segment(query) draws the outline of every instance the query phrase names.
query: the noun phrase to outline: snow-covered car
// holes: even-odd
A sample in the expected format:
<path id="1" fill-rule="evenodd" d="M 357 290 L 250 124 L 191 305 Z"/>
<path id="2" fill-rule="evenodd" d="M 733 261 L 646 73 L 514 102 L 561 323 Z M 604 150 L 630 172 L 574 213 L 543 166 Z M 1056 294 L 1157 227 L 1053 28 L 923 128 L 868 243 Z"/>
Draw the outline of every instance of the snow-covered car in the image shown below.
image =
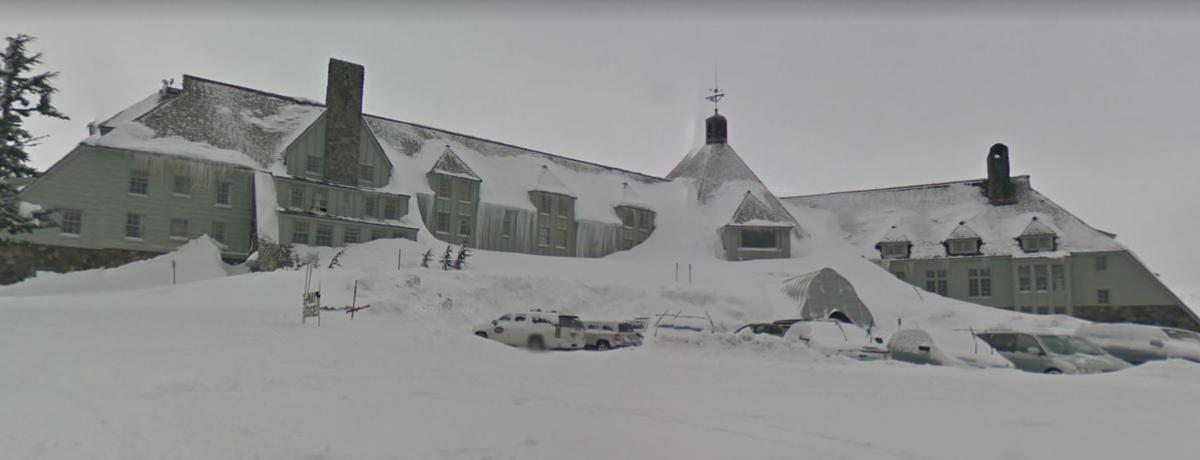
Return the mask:
<path id="1" fill-rule="evenodd" d="M 828 356 L 839 355 L 861 360 L 881 360 L 887 358 L 887 350 L 881 347 L 883 340 L 873 336 L 865 330 L 854 325 L 834 320 L 795 321 L 786 331 L 783 339 L 791 341 L 800 341 Z"/>
<path id="2" fill-rule="evenodd" d="M 1013 368 L 1013 364 L 984 341 L 969 331 L 956 331 L 932 329 L 919 329 L 911 328 L 898 331 L 889 338 L 887 348 L 890 358 L 894 360 L 920 364 L 966 367 L 991 368 Z"/>
<path id="3" fill-rule="evenodd" d="M 585 329 L 585 348 L 601 351 L 630 346 L 636 346 L 641 344 L 641 337 L 630 323 L 621 323 L 613 321 L 584 321 Z"/>
<path id="4" fill-rule="evenodd" d="M 534 350 L 554 349 L 563 350 L 574 350 L 583 349 L 585 344 L 585 335 L 584 324 L 577 316 L 562 314 L 551 311 L 531 310 L 533 311 L 506 314 L 493 321 L 477 325 L 473 330 L 474 335 L 514 346 L 525 347 Z"/>
<path id="5" fill-rule="evenodd" d="M 778 337 L 783 337 L 787 328 L 773 323 L 750 323 L 740 327 L 733 332 L 736 334 L 746 331 L 755 334 L 771 335 Z"/>
<path id="6" fill-rule="evenodd" d="M 1200 334 L 1186 330 L 1156 326 L 1125 323 L 1095 323 L 1079 327 L 1075 333 L 1098 345 L 1109 353 L 1133 364 L 1140 364 L 1151 360 L 1182 359 L 1200 363 Z"/>
<path id="7" fill-rule="evenodd" d="M 980 333 L 979 336 L 1011 362 L 1019 369 L 1030 372 L 1053 374 L 1066 374 L 1109 372 L 1129 368 L 1130 364 L 1105 352 L 1099 347 L 1081 338 L 1066 334 L 1054 333 L 1038 333 L 1002 330 Z"/>

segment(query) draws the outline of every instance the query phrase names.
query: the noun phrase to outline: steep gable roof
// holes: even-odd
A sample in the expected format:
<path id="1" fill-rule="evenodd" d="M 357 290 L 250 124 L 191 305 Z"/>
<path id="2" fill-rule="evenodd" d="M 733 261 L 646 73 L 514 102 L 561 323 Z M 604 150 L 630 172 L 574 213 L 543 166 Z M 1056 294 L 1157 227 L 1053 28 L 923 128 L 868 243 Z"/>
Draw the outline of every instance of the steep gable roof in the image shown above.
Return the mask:
<path id="1" fill-rule="evenodd" d="M 735 211 L 728 225 L 737 226 L 754 226 L 793 227 L 792 220 L 790 216 L 775 209 L 770 208 L 757 198 L 748 190 L 744 195 L 743 199 Z"/>
<path id="2" fill-rule="evenodd" d="M 1019 236 L 1057 235 L 1057 232 L 1041 221 L 1035 215 Z"/>
<path id="3" fill-rule="evenodd" d="M 977 239 L 980 239 L 980 235 L 970 228 L 965 221 L 959 223 L 950 233 L 946 238 L 946 240 Z"/>
<path id="4" fill-rule="evenodd" d="M 896 226 L 892 225 L 885 235 L 878 241 L 882 243 L 908 243 L 911 241 L 905 233 Z"/>
<path id="5" fill-rule="evenodd" d="M 459 156 L 454 153 L 451 147 L 447 145 L 445 150 L 434 165 L 429 172 L 464 178 L 476 181 L 483 180 L 470 168 L 466 164 Z"/>
<path id="6" fill-rule="evenodd" d="M 574 197 L 575 196 L 567 186 L 550 170 L 548 166 L 543 165 L 536 182 L 530 190 L 560 194 Z"/>

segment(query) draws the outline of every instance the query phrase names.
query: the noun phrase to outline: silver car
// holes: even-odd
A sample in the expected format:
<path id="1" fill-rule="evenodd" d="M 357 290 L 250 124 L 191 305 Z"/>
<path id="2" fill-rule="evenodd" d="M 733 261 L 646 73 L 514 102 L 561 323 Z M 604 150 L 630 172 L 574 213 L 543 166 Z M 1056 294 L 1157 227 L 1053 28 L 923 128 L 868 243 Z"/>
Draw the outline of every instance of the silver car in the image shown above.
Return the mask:
<path id="1" fill-rule="evenodd" d="M 1115 356 L 1134 364 L 1140 364 L 1151 360 L 1184 359 L 1200 363 L 1200 334 L 1184 330 L 1157 326 L 1123 323 L 1093 323 L 1081 327 L 1074 331 L 1076 335 L 1086 338 Z"/>
<path id="2" fill-rule="evenodd" d="M 1129 368 L 1130 364 L 1112 356 L 1084 339 L 1065 334 L 1049 333 L 1034 333 L 1011 331 L 989 331 L 978 335 L 1019 369 L 1030 372 L 1053 374 L 1066 374 L 1108 372 Z"/>

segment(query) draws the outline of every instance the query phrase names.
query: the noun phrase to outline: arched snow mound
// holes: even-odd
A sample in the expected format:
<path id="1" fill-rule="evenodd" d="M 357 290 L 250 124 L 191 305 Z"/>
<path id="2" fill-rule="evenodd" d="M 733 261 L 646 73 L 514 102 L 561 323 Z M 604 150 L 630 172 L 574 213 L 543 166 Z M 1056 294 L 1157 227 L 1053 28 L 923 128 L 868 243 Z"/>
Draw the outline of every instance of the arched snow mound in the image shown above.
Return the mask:
<path id="1" fill-rule="evenodd" d="M 863 328 L 873 327 L 875 320 L 870 311 L 858 296 L 849 280 L 839 274 L 833 269 L 828 267 L 786 280 L 782 289 L 784 294 L 798 304 L 801 319 L 827 319 L 836 314 L 844 315 L 852 323 Z"/>

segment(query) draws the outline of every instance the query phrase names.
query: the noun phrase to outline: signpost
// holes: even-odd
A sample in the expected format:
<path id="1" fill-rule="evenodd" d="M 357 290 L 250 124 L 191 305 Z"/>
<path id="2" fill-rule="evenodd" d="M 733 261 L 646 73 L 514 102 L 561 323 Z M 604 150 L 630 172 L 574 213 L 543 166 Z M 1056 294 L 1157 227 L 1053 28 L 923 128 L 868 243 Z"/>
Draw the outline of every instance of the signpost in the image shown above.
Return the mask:
<path id="1" fill-rule="evenodd" d="M 313 265 L 311 262 L 307 267 L 304 291 L 302 298 L 302 324 L 306 324 L 306 319 L 310 317 L 316 317 L 318 328 L 320 325 L 320 290 L 309 292 L 313 269 Z"/>

